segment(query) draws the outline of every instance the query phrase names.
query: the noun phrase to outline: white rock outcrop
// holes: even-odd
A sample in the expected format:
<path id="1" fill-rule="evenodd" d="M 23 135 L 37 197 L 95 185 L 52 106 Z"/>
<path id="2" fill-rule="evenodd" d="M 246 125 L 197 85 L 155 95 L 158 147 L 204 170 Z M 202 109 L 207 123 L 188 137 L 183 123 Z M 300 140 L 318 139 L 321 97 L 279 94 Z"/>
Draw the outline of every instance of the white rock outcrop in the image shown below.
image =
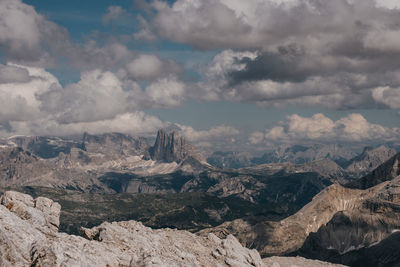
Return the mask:
<path id="1" fill-rule="evenodd" d="M 0 199 L 0 266 L 265 266 L 257 251 L 244 248 L 232 235 L 223 240 L 211 234 L 206 237 L 201 237 L 186 231 L 168 229 L 154 230 L 144 226 L 140 222 L 132 221 L 105 223 L 91 229 L 83 229 L 83 237 L 76 236 L 58 232 L 60 205 L 49 199 L 40 197 L 34 199 L 28 195 L 8 190 Z"/>

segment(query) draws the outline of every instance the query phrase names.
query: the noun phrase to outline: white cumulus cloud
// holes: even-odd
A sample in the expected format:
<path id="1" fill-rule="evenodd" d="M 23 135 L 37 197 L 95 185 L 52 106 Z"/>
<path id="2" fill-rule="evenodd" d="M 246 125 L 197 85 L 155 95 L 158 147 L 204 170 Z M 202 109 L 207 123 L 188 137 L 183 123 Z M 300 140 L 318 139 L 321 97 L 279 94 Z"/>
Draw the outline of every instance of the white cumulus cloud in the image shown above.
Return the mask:
<path id="1" fill-rule="evenodd" d="M 182 134 L 191 141 L 196 142 L 206 141 L 210 141 L 223 138 L 223 139 L 230 138 L 239 134 L 239 130 L 238 130 L 231 126 L 221 125 L 216 126 L 211 128 L 207 130 L 196 130 L 192 127 L 191 126 L 179 125 L 180 124 L 176 125 L 181 129 Z"/>
<path id="2" fill-rule="evenodd" d="M 388 141 L 397 140 L 400 136 L 400 128 L 390 128 L 368 122 L 361 114 L 354 113 L 335 121 L 320 113 L 309 117 L 305 117 L 295 114 L 288 116 L 286 120 L 279 123 L 278 125 L 266 130 L 265 132 L 253 132 L 249 138 L 250 143 L 255 144 L 260 144 L 264 142 L 287 143 L 316 142 L 367 142 Z"/>
<path id="3" fill-rule="evenodd" d="M 36 68 L 13 64 L 4 65 L 0 65 L 0 120 L 2 136 L 17 134 L 54 134 L 61 135 L 72 134 L 86 131 L 91 132 L 116 131 L 134 133 L 153 133 L 159 128 L 166 127 L 169 123 L 162 121 L 156 117 L 145 114 L 141 110 L 145 108 L 165 108 L 176 107 L 184 100 L 185 94 L 184 84 L 172 76 L 155 80 L 143 88 L 134 81 L 122 80 L 114 73 L 97 69 L 83 72 L 79 81 L 62 87 L 57 78 L 42 68 Z"/>
<path id="4" fill-rule="evenodd" d="M 387 106 L 393 109 L 400 109 L 400 87 L 394 88 L 387 86 L 383 87 L 379 87 L 374 89 L 372 93 L 374 100 Z"/>

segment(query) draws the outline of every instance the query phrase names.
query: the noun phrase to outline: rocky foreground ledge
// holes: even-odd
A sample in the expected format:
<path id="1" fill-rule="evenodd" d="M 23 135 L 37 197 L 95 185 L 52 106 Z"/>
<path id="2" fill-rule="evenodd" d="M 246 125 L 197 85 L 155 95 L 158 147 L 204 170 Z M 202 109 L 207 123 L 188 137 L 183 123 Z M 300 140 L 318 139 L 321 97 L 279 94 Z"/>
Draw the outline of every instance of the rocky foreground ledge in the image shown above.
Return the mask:
<path id="1" fill-rule="evenodd" d="M 275 266 L 292 266 L 294 260 L 298 266 L 334 266 L 330 264 L 296 258 L 288 261 L 288 258 L 271 258 L 262 260 L 258 252 L 245 248 L 231 235 L 222 240 L 211 233 L 206 237 L 201 237 L 186 231 L 167 229 L 156 230 L 143 226 L 140 222 L 132 221 L 105 223 L 90 229 L 82 229 L 82 237 L 58 232 L 60 210 L 61 206 L 49 199 L 41 197 L 34 199 L 28 195 L 12 191 L 8 191 L 0 197 L 0 266 Z"/>

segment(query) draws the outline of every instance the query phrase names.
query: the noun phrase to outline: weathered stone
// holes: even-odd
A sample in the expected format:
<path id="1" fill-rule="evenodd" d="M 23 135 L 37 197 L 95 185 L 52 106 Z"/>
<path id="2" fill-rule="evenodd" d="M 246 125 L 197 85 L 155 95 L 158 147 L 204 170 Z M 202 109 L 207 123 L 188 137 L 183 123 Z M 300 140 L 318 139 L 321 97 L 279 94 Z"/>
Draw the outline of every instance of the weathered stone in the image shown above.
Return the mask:
<path id="1" fill-rule="evenodd" d="M 184 137 L 180 136 L 178 132 L 176 131 L 169 133 L 162 129 L 158 131 L 156 140 L 154 146 L 150 148 L 150 155 L 153 160 L 159 160 L 167 162 L 181 162 L 190 157 L 194 158 L 200 161 L 205 161 L 201 155 L 194 146 L 188 143 Z"/>
<path id="2" fill-rule="evenodd" d="M 153 230 L 144 226 L 140 222 L 132 221 L 105 223 L 91 229 L 83 229 L 83 234 L 85 238 L 56 232 L 56 224 L 60 210 L 60 206 L 49 199 L 41 197 L 34 199 L 27 195 L 12 191 L 8 191 L 1 197 L 0 214 L 0 266 L 265 266 L 256 250 L 250 250 L 241 246 L 234 236 L 228 236 L 224 241 L 212 234 L 207 237 L 201 237 L 186 231 L 167 229 Z"/>

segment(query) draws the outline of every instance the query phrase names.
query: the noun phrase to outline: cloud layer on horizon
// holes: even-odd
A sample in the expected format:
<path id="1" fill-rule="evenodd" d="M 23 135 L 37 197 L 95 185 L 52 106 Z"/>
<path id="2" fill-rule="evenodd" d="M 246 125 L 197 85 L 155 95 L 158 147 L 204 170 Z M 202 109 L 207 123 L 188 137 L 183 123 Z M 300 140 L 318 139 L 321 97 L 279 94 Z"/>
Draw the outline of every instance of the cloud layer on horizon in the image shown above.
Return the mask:
<path id="1" fill-rule="evenodd" d="M 327 117 L 321 113 L 317 113 L 311 117 L 303 117 L 296 114 L 288 116 L 285 121 L 281 121 L 278 125 L 265 130 L 265 132 L 254 131 L 249 138 L 250 143 L 254 145 L 258 144 L 281 143 L 291 144 L 302 143 L 324 142 L 333 143 L 355 143 L 359 142 L 366 143 L 370 142 L 375 143 L 393 141 L 399 140 L 400 136 L 400 128 L 390 128 L 368 122 L 361 114 L 355 113 L 350 114 L 335 121 Z"/>
<path id="2" fill-rule="evenodd" d="M 154 135 L 159 128 L 169 127 L 172 123 L 144 113 L 142 109 L 153 108 L 165 109 L 178 107 L 187 97 L 187 85 L 180 79 L 184 68 L 172 59 L 164 59 L 154 54 L 134 52 L 117 39 L 109 38 L 100 42 L 91 37 L 80 43 L 75 42 L 70 38 L 68 30 L 50 21 L 45 17 L 37 13 L 33 7 L 18 0 L 2 0 L 0 4 L 0 43 L 7 65 L 0 64 L 0 136 L 5 137 L 16 134 L 31 135 L 55 135 L 62 136 L 79 134 L 83 132 L 99 133 L 115 131 L 137 135 Z M 235 136 L 239 132 L 232 127 L 223 125 L 199 131 L 190 126 L 179 125 L 180 132 L 193 142 L 211 142 L 226 135 Z M 57 77 L 45 69 L 49 67 L 56 67 L 62 59 L 64 64 L 80 72 L 80 80 L 62 86 Z M 102 18 L 103 24 L 112 24 L 124 15 L 129 15 L 126 10 L 118 6 L 110 6 Z"/>
<path id="3" fill-rule="evenodd" d="M 261 107 L 314 106 L 331 109 L 345 110 L 375 108 L 400 110 L 400 6 L 388 0 L 340 0 L 336 1 L 314 0 L 177 0 L 172 4 L 159 0 L 140 2 L 146 13 L 141 13 L 137 19 L 141 28 L 136 33 L 133 26 L 130 36 L 118 36 L 94 31 L 77 40 L 70 37 L 68 29 L 53 22 L 49 18 L 38 13 L 34 7 L 19 0 L 0 0 L 0 56 L 3 61 L 0 67 L 0 135 L 24 134 L 39 135 L 70 135 L 86 131 L 94 133 L 113 131 L 143 135 L 154 134 L 158 128 L 167 127 L 173 123 L 145 113 L 146 109 L 178 109 L 186 100 L 243 102 L 256 104 Z M 253 144 L 289 142 L 369 142 L 375 140 L 389 141 L 400 137 L 399 130 L 370 123 L 360 114 L 352 114 L 334 122 L 320 113 L 308 119 L 294 114 L 278 125 L 263 132 L 254 132 L 248 141 Z M 170 58 L 154 49 L 144 52 L 133 48 L 131 42 L 162 42 L 168 40 L 174 44 L 179 43 L 199 51 L 210 51 L 215 55 L 210 62 L 188 68 L 188 64 Z M 248 138 L 243 131 L 224 124 L 198 131 L 190 125 L 176 124 L 188 139 L 205 147 L 212 147 L 211 141 L 226 142 L 228 149 L 240 144 L 236 140 Z M 99 25 L 114 27 L 123 20 L 130 20 L 134 16 L 130 9 L 115 5 L 107 8 L 99 19 Z M 79 80 L 65 84 L 48 70 L 64 68 L 80 74 Z"/>
<path id="4" fill-rule="evenodd" d="M 142 109 L 157 106 L 165 108 L 173 107 L 179 104 L 184 94 L 184 85 L 173 78 L 161 78 L 143 88 L 133 81 L 121 81 L 113 72 L 98 70 L 83 72 L 80 80 L 62 87 L 56 77 L 42 68 L 36 68 L 13 64 L 0 65 L 0 116 L 0 136 L 5 137 L 17 134 L 28 135 L 50 135 L 63 136 L 79 134 L 86 132 L 94 133 L 113 132 L 120 132 L 136 135 L 153 136 L 158 129 L 172 126 L 171 122 L 160 120 L 158 117 L 146 114 Z M 239 133 L 235 128 L 223 125 L 213 127 L 207 130 L 195 130 L 192 126 L 179 125 L 181 133 L 193 142 L 206 141 L 212 142 L 227 135 L 233 136 Z M 1 74 L 11 72 L 15 73 L 4 78 Z"/>

